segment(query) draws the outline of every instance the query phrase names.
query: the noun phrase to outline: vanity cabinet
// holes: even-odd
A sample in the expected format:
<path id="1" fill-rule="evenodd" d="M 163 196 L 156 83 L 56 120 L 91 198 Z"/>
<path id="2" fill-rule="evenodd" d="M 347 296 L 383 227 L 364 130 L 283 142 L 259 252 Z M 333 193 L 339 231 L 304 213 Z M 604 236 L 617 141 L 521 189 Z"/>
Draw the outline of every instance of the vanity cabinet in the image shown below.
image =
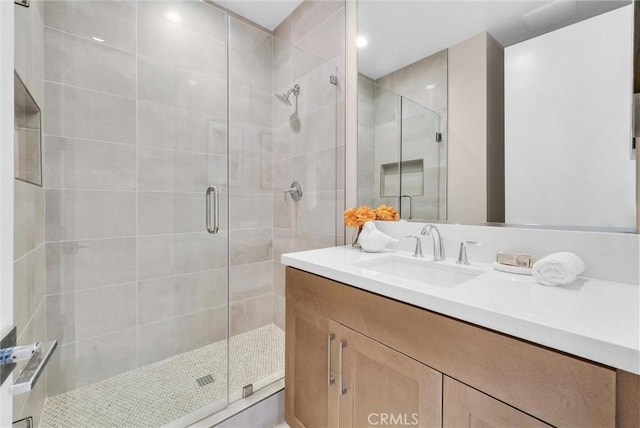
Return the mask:
<path id="1" fill-rule="evenodd" d="M 287 266 L 286 289 L 285 418 L 290 427 L 411 426 L 431 427 L 498 426 L 639 427 L 640 423 L 637 412 L 640 394 L 637 384 L 640 377 L 385 297 Z"/>
<path id="2" fill-rule="evenodd" d="M 337 426 L 338 422 L 337 410 L 329 412 L 330 399 L 338 394 L 333 367 L 329 365 L 337 355 L 333 346 L 336 340 L 336 334 L 339 324 L 311 310 L 307 310 L 303 305 L 296 304 L 288 308 L 287 319 L 287 334 L 285 344 L 287 391 L 286 410 L 289 425 L 293 427 L 322 428 Z"/>
<path id="3" fill-rule="evenodd" d="M 441 427 L 442 374 L 394 350 L 315 312 L 312 307 L 302 304 L 296 304 L 289 308 L 287 315 L 287 327 L 291 340 L 286 341 L 287 368 L 286 407 L 288 424 L 292 427 L 339 427 L 343 428 L 379 425 L 414 425 L 420 420 L 422 426 Z"/>

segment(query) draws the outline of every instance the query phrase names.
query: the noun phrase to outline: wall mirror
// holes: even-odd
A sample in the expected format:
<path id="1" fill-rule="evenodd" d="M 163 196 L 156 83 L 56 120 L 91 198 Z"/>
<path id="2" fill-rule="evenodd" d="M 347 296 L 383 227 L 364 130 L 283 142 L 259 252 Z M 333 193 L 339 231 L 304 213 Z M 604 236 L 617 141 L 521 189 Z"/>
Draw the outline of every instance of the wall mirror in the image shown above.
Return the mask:
<path id="1" fill-rule="evenodd" d="M 17 73 L 14 73 L 14 162 L 15 178 L 42 187 L 41 137 L 41 111 L 34 99 Z"/>
<path id="2" fill-rule="evenodd" d="M 594 230 L 636 231 L 636 165 L 632 131 L 633 65 L 633 4 L 629 1 L 598 1 L 576 0 L 534 1 L 399 1 L 358 0 L 358 126 L 357 201 L 359 205 L 395 205 L 404 219 L 473 224 L 494 223 Z"/>

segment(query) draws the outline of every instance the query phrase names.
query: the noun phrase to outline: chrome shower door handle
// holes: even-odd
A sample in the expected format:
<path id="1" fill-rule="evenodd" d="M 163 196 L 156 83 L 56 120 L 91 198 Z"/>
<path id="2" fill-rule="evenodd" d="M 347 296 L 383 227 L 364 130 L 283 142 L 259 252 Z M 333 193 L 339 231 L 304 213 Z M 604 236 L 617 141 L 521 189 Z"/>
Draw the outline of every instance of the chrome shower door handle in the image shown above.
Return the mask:
<path id="1" fill-rule="evenodd" d="M 216 186 L 209 186 L 206 191 L 206 211 L 205 215 L 206 219 L 206 228 L 208 233 L 213 234 L 217 234 L 219 230 L 219 195 L 218 190 Z M 212 196 L 213 194 L 213 202 L 214 204 L 213 211 L 211 207 Z M 213 225 L 212 222 L 212 210 L 213 212 Z"/>
<path id="2" fill-rule="evenodd" d="M 408 198 L 409 200 L 409 216 L 405 219 L 412 219 L 412 196 L 410 195 L 406 195 L 406 194 L 400 196 L 400 204 L 402 200 L 402 198 Z"/>

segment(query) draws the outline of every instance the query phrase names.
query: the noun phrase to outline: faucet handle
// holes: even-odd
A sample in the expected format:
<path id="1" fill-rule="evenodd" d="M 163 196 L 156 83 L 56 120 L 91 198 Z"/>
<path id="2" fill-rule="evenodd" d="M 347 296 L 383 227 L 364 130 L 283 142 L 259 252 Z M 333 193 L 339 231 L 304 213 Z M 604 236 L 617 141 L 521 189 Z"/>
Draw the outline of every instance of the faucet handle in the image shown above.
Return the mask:
<path id="1" fill-rule="evenodd" d="M 477 246 L 481 245 L 481 243 L 477 241 L 464 241 L 460 243 L 460 249 L 458 259 L 456 263 L 459 264 L 464 265 L 468 265 L 471 263 L 468 261 L 467 250 L 467 246 Z"/>
<path id="2" fill-rule="evenodd" d="M 284 190 L 284 200 L 287 201 L 287 195 L 290 195 L 293 201 L 297 202 L 302 198 L 303 194 L 303 189 L 301 184 L 296 180 L 297 181 L 292 182 L 290 188 Z"/>
<path id="3" fill-rule="evenodd" d="M 420 258 L 424 257 L 422 250 L 421 240 L 421 236 L 417 235 L 407 235 L 404 237 L 409 238 L 417 239 L 416 240 L 416 247 L 415 247 L 413 256 L 416 257 L 420 257 Z"/>

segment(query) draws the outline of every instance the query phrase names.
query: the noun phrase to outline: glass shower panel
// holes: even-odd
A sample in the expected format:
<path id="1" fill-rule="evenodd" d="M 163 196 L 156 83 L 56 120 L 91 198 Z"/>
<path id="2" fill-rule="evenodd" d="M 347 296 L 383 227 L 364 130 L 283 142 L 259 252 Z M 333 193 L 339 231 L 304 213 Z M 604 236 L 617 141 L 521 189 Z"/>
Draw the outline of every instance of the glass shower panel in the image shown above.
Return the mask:
<path id="1" fill-rule="evenodd" d="M 42 419 L 43 426 L 161 426 L 178 420 L 184 424 L 228 405 L 228 257 L 227 50 L 227 13 L 202 1 L 180 1 L 44 1 L 44 182 L 46 207 L 46 336 L 60 344 L 47 370 L 47 399 Z M 216 234 L 206 232 L 207 191 L 209 187 L 210 229 L 218 229 Z"/>
<path id="2" fill-rule="evenodd" d="M 231 401 L 241 398 L 244 392 L 250 389 L 254 392 L 282 378 L 284 374 L 284 269 L 279 260 L 281 254 L 302 246 L 328 242 L 325 246 L 335 243 L 336 87 L 330 83 L 330 76 L 335 74 L 335 67 L 268 34 L 256 27 L 231 17 L 229 21 L 229 104 L 230 270 L 230 285 L 229 396 Z M 303 185 L 303 198 L 297 202 L 284 198 L 284 190 L 290 187 L 293 180 L 297 180 Z"/>
<path id="3" fill-rule="evenodd" d="M 273 97 L 272 88 L 272 62 L 273 36 L 254 26 L 230 16 L 229 23 L 229 129 L 230 241 L 230 294 L 229 391 L 230 401 L 234 401 L 280 378 L 284 339 L 283 331 L 274 324 L 273 307 L 273 257 L 272 253 L 273 225 L 272 151 L 271 113 Z"/>
<path id="4" fill-rule="evenodd" d="M 406 97 L 402 97 L 401 149 L 400 166 L 401 207 L 400 213 L 402 218 L 411 218 L 435 220 L 439 219 L 439 210 L 442 169 L 440 160 L 442 147 L 440 132 L 440 119 L 438 114 L 415 102 Z"/>

